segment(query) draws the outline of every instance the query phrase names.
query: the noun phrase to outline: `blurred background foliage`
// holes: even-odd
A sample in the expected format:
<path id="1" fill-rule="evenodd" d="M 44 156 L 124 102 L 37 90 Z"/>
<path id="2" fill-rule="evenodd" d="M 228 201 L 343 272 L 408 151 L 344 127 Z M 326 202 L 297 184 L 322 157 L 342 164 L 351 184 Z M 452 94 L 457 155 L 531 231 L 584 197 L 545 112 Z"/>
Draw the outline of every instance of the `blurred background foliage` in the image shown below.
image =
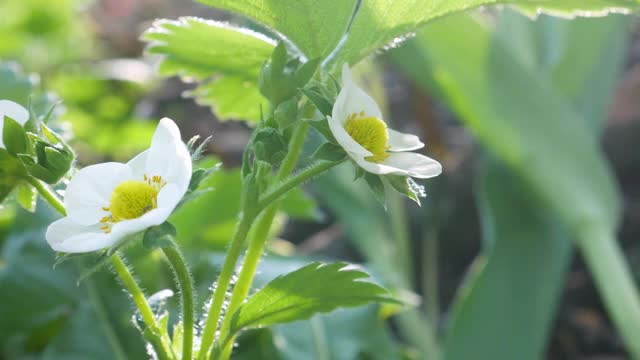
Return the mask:
<path id="1" fill-rule="evenodd" d="M 628 359 L 582 259 L 572 249 L 577 230 L 571 226 L 574 213 L 596 211 L 604 223 L 622 223 L 618 235 L 637 280 L 640 275 L 640 151 L 640 108 L 636 97 L 640 88 L 639 49 L 635 19 L 625 16 L 571 20 L 540 15 L 535 21 L 507 7 L 480 10 L 437 20 L 398 47 L 369 58 L 356 69 L 359 78 L 382 105 L 393 127 L 425 138 L 429 154 L 444 164 L 444 175 L 426 182 L 428 195 L 420 208 L 390 194 L 386 213 L 346 165 L 284 200 L 256 286 L 314 259 L 341 259 L 365 264 L 376 278 L 416 307 L 409 309 L 373 306 L 319 316 L 307 321 L 247 332 L 240 339 L 236 359 L 413 359 L 440 351 L 446 359 Z M 234 227 L 240 194 L 238 163 L 251 130 L 248 124 L 227 119 L 256 120 L 260 98 L 255 88 L 256 72 L 273 45 L 264 40 L 247 41 L 218 31 L 219 25 L 193 19 L 157 23 L 143 35 L 155 18 L 203 17 L 265 31 L 247 19 L 188 1 L 144 0 L 55 1 L 11 0 L 0 3 L 0 24 L 0 96 L 26 104 L 29 97 L 43 115 L 50 104 L 57 103 L 55 128 L 71 139 L 81 166 L 107 160 L 124 161 L 147 146 L 158 119 L 166 115 L 177 121 L 186 140 L 195 134 L 214 135 L 204 162 L 225 165 L 201 186 L 215 189 L 180 209 L 172 219 L 194 271 L 201 307 Z M 44 241 L 43 230 L 56 216 L 41 203 L 33 215 L 7 202 L 0 212 L 0 359 L 111 359 L 144 358 L 145 346 L 133 326 L 132 307 L 109 271 L 100 272 L 77 285 L 84 264 L 65 263 L 53 269 L 55 255 Z M 125 249 L 148 295 L 174 286 L 163 258 L 135 244 Z M 293 37 L 305 54 L 326 55 L 329 50 Z M 349 42 L 343 58 L 360 59 L 367 53 Z M 574 211 L 576 193 L 598 205 Z M 175 298 L 158 299 L 157 309 L 177 307 Z M 354 23 L 354 41 L 367 35 L 363 24 Z M 338 43 L 341 28 L 326 35 L 327 43 Z M 211 40 L 229 44 L 212 50 L 202 45 Z M 615 184 L 610 183 L 602 163 L 613 169 Z M 312 134 L 307 155 L 321 139 Z M 600 142 L 606 156 L 604 160 L 592 142 Z M 194 64 L 185 60 L 210 50 Z M 142 38 L 153 43 L 145 56 Z M 154 53 L 167 56 L 160 66 Z M 373 9 L 365 8 L 362 16 L 373 16 Z M 294 21 L 279 32 L 299 26 Z M 395 28 L 379 26 L 392 35 Z M 335 8 L 336 16 L 350 15 Z"/>

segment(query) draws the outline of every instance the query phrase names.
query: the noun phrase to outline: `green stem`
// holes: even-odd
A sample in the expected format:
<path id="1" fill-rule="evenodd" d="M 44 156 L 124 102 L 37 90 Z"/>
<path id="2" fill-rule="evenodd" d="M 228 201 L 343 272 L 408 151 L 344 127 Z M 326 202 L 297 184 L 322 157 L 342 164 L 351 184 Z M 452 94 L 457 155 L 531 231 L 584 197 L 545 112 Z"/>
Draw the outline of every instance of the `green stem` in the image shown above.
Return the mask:
<path id="1" fill-rule="evenodd" d="M 258 208 L 263 209 L 278 200 L 288 192 L 314 177 L 344 162 L 346 159 L 334 162 L 328 161 L 320 161 L 306 168 L 284 181 L 278 184 L 264 195 L 260 199 L 258 206 Z"/>
<path id="2" fill-rule="evenodd" d="M 640 303 L 637 289 L 623 255 L 613 235 L 609 233 L 593 232 L 587 234 L 578 244 L 588 265 L 611 318 L 624 340 L 628 351 L 633 359 L 640 359 L 640 343 L 637 338 L 640 333 Z"/>
<path id="3" fill-rule="evenodd" d="M 278 208 L 279 201 L 268 206 L 264 213 L 259 217 L 257 222 L 253 227 L 253 231 L 249 247 L 242 266 L 237 283 L 233 290 L 229 305 L 229 309 L 228 314 L 232 314 L 245 299 L 249 291 L 265 244 Z M 287 153 L 276 176 L 276 182 L 281 181 L 291 174 L 297 163 L 309 128 L 309 124 L 303 121 L 296 126 L 292 134 Z M 230 355 L 231 347 L 226 344 L 219 344 L 224 348 L 223 357 Z M 225 329 L 230 321 L 230 315 L 223 319 L 222 329 Z M 224 340 L 225 336 L 220 338 Z"/>
<path id="4" fill-rule="evenodd" d="M 63 203 L 53 191 L 41 181 L 31 176 L 26 179 L 39 193 L 44 200 L 46 201 L 56 210 L 62 215 L 65 216 L 67 215 L 66 210 Z"/>
<path id="5" fill-rule="evenodd" d="M 207 357 L 209 350 L 213 343 L 223 304 L 226 297 L 226 292 L 234 273 L 236 264 L 242 250 L 245 239 L 255 218 L 252 214 L 245 213 L 241 215 L 229 248 L 220 274 L 216 283 L 208 313 L 205 321 L 205 325 L 202 336 L 198 359 L 203 360 Z"/>
<path id="6" fill-rule="evenodd" d="M 120 278 L 122 283 L 130 294 L 141 315 L 144 322 L 148 329 L 153 333 L 159 334 L 161 331 L 151 308 L 146 299 L 144 294 L 138 285 L 127 265 L 123 259 L 118 253 L 114 253 L 110 259 L 114 269 Z M 157 351 L 164 353 L 163 356 L 169 356 L 166 354 L 171 354 L 168 338 L 167 336 L 162 336 L 160 347 L 155 346 Z"/>
<path id="7" fill-rule="evenodd" d="M 163 247 L 162 250 L 170 263 L 175 275 L 181 293 L 183 332 L 183 346 L 181 359 L 186 360 L 192 360 L 194 323 L 194 291 L 193 280 L 185 262 L 184 257 L 175 243 L 174 246 Z"/>
<path id="8" fill-rule="evenodd" d="M 396 264 L 402 271 L 407 288 L 412 288 L 414 283 L 413 268 L 413 261 L 411 247 L 411 239 L 407 229 L 409 225 L 402 195 L 396 194 L 391 194 L 388 198 L 390 223 L 393 239 L 397 249 L 397 259 Z"/>
<path id="9" fill-rule="evenodd" d="M 155 330 L 159 330 L 152 312 L 143 294 L 122 258 L 116 252 L 111 258 L 112 263 L 123 283 L 132 296 L 136 305 L 143 316 L 145 323 L 149 327 Z M 39 180 L 31 176 L 26 179 L 39 193 L 41 197 L 63 216 L 68 216 L 63 203 L 53 191 L 49 187 Z M 168 359 L 174 358 L 169 356 L 170 352 L 168 336 L 165 333 L 161 339 L 161 346 L 153 344 L 159 356 Z M 95 310 L 100 312 L 100 309 Z"/>

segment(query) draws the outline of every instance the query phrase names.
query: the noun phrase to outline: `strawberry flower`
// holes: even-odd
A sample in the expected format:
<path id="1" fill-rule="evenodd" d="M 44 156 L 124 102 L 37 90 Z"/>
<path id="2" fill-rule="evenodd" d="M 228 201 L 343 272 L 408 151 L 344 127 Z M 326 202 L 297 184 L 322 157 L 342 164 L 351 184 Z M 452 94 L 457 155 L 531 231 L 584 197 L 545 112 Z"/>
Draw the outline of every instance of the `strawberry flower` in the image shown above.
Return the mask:
<path id="1" fill-rule="evenodd" d="M 332 109 L 332 116 L 328 117 L 329 128 L 339 144 L 356 164 L 366 171 L 380 175 L 390 174 L 395 175 L 402 175 L 417 178 L 429 178 L 439 175 L 442 171 L 441 165 L 435 160 L 418 153 L 410 152 L 425 147 L 417 136 L 396 131 L 388 128 L 382 117 L 381 110 L 373 99 L 353 82 L 348 65 L 344 64 L 342 75 L 343 86 Z"/>
<path id="2" fill-rule="evenodd" d="M 188 188 L 192 172 L 191 157 L 186 145 L 182 142 L 178 126 L 170 119 L 164 118 L 160 122 L 154 134 L 150 148 L 135 157 L 127 163 L 110 162 L 88 166 L 77 172 L 70 182 L 65 192 L 64 201 L 68 216 L 53 223 L 47 228 L 46 239 L 55 252 L 78 253 L 89 252 L 111 247 L 128 235 L 140 232 L 150 227 L 164 223 L 182 199 Z"/>

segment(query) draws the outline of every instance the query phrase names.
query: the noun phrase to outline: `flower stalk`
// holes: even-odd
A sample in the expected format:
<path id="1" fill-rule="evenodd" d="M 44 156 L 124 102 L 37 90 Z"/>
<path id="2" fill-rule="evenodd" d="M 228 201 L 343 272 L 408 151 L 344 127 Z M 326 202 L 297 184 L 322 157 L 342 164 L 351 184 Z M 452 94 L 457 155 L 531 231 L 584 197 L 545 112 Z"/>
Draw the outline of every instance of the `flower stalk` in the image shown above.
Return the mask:
<path id="1" fill-rule="evenodd" d="M 194 291 L 193 280 L 184 258 L 177 245 L 163 247 L 162 249 L 174 272 L 180 290 L 182 307 L 183 337 L 182 359 L 192 359 L 194 326 Z"/>

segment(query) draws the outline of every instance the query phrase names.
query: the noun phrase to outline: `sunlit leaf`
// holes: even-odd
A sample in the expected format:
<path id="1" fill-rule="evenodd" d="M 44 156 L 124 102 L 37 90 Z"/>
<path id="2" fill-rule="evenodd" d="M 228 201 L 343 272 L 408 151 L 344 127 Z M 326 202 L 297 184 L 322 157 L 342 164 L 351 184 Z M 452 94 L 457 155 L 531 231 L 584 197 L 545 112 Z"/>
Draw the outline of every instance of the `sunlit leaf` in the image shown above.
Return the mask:
<path id="1" fill-rule="evenodd" d="M 252 296 L 238 309 L 231 322 L 232 334 L 244 328 L 265 326 L 305 319 L 319 313 L 329 312 L 341 307 L 352 307 L 359 306 L 372 302 L 393 302 L 385 289 L 375 284 L 361 280 L 369 277 L 366 273 L 349 267 L 344 263 L 322 264 L 316 262 L 295 271 L 276 278 Z"/>
<path id="2" fill-rule="evenodd" d="M 261 34 L 224 23 L 194 18 L 182 18 L 176 21 L 159 20 L 143 35 L 143 39 L 149 43 L 147 49 L 148 53 L 162 55 L 162 61 L 159 68 L 161 76 L 180 76 L 185 80 L 197 80 L 202 83 L 191 93 L 200 103 L 210 106 L 221 119 L 241 119 L 255 121 L 259 120 L 260 104 L 267 101 L 260 95 L 256 84 L 262 64 L 270 55 L 275 45 L 274 41 Z"/>

